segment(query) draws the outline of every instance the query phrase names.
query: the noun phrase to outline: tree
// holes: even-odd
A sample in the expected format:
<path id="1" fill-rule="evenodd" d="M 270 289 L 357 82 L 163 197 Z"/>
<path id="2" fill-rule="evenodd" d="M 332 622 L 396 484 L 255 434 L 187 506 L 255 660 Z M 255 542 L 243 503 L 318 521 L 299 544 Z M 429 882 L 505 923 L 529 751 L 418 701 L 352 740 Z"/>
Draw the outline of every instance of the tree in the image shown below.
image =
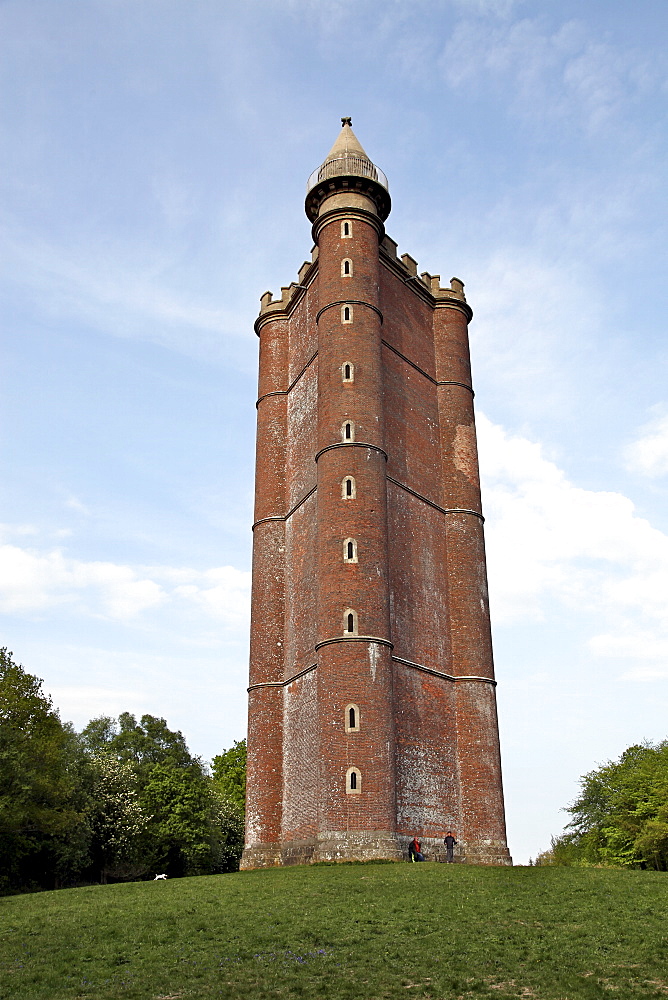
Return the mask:
<path id="1" fill-rule="evenodd" d="M 221 834 L 215 818 L 218 814 L 213 804 L 211 780 L 200 759 L 191 754 L 182 733 L 168 729 L 166 720 L 145 714 L 138 723 L 131 713 L 122 713 L 117 721 L 108 717 L 95 718 L 83 729 L 82 740 L 92 754 L 108 754 L 131 770 L 123 773 L 133 775 L 135 795 L 147 822 L 135 835 L 133 872 L 140 865 L 143 871 L 158 869 L 172 876 L 203 874 L 217 870 Z"/>
<path id="2" fill-rule="evenodd" d="M 564 835 L 553 840 L 551 853 L 556 864 L 604 864 L 627 867 L 646 867 L 663 871 L 668 870 L 668 739 L 656 745 L 648 743 L 629 747 L 617 761 L 609 762 L 581 778 L 581 795 L 568 809 L 572 818 Z"/>
<path id="3" fill-rule="evenodd" d="M 211 797 L 211 822 L 214 830 L 213 851 L 214 871 L 220 873 L 234 872 L 238 870 L 244 843 L 244 815 L 242 810 L 219 792 L 212 782 Z"/>
<path id="4" fill-rule="evenodd" d="M 231 748 L 213 758 L 212 765 L 215 805 L 215 821 L 218 831 L 218 871 L 233 871 L 238 870 L 244 842 L 245 801 L 246 793 L 246 767 L 247 763 L 246 740 L 236 741 Z"/>
<path id="5" fill-rule="evenodd" d="M 12 653 L 3 647 L 0 651 L 0 860 L 2 871 L 0 891 L 9 891 L 21 888 L 53 887 L 74 875 L 86 861 L 89 836 L 85 818 L 85 794 L 82 782 L 82 771 L 85 766 L 77 739 L 71 727 L 63 725 L 49 698 L 42 691 L 42 681 L 14 662 Z"/>
<path id="6" fill-rule="evenodd" d="M 139 840 L 151 817 L 146 814 L 138 797 L 135 772 L 132 763 L 118 760 L 115 756 L 107 751 L 98 751 L 90 757 L 92 781 L 88 819 L 92 834 L 91 852 L 93 864 L 100 874 L 100 882 L 106 883 L 109 877 L 121 879 L 136 878 L 146 871 L 146 862 L 141 856 Z"/>
<path id="7" fill-rule="evenodd" d="M 247 757 L 246 746 L 246 740 L 235 741 L 232 747 L 221 754 L 214 757 L 212 761 L 212 769 L 214 781 L 224 797 L 239 808 L 243 814 L 245 810 Z"/>

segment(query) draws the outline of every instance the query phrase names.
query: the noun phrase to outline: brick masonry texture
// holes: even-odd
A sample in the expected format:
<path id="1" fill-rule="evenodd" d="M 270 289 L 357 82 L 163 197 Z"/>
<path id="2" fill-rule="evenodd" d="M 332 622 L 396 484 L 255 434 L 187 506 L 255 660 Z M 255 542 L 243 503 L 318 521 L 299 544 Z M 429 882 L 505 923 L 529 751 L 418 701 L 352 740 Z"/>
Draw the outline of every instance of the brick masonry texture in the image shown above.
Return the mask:
<path id="1" fill-rule="evenodd" d="M 332 860 L 406 857 L 408 840 L 417 833 L 429 858 L 443 858 L 443 835 L 451 828 L 459 841 L 457 861 L 510 865 L 506 839 L 467 326 L 471 313 L 457 278 L 446 289 L 430 274 L 418 278 L 411 258 L 399 259 L 379 217 L 371 183 L 366 191 L 322 193 L 314 226 L 315 252 L 277 302 L 266 293 L 258 321 L 260 356 L 249 702 L 247 826 L 242 868 Z M 358 731 L 347 732 L 346 705 L 359 706 Z M 356 542 L 357 562 L 344 562 L 345 539 Z M 355 477 L 356 497 L 341 496 L 344 477 Z M 351 791 L 345 779 L 351 767 L 358 771 L 358 788 Z M 354 365 L 354 380 L 343 381 L 344 364 Z M 342 275 L 342 260 L 352 261 L 352 275 Z M 347 613 L 355 613 L 355 631 L 348 632 Z M 352 323 L 342 322 L 343 307 L 352 309 Z M 350 238 L 342 236 L 343 221 L 349 222 Z"/>

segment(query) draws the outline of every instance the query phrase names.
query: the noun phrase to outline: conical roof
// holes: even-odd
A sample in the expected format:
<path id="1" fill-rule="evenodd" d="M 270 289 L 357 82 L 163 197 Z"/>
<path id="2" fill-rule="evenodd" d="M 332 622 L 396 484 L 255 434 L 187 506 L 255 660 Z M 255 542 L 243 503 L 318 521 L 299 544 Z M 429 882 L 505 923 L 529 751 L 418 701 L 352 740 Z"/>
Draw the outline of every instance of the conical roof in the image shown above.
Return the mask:
<path id="1" fill-rule="evenodd" d="M 350 118 L 341 118 L 342 126 L 335 142 L 323 163 L 310 176 L 307 183 L 306 212 L 312 222 L 317 217 L 322 203 L 335 192 L 355 189 L 356 193 L 361 193 L 376 202 L 378 214 L 384 220 L 389 213 L 391 204 L 388 189 L 387 179 L 382 171 L 373 164 L 352 130 L 352 122 Z"/>
<path id="2" fill-rule="evenodd" d="M 370 161 L 368 156 L 355 135 L 351 126 L 351 118 L 342 118 L 342 127 L 334 144 L 324 162 L 335 159 L 351 155 Z"/>

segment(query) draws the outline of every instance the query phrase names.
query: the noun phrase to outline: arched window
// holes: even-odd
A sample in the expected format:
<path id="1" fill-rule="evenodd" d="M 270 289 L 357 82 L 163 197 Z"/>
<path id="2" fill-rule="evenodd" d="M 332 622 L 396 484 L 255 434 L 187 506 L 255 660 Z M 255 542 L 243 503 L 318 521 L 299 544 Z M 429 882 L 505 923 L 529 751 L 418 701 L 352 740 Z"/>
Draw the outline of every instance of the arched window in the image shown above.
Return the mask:
<path id="1" fill-rule="evenodd" d="M 352 237 L 352 223 L 348 221 L 341 221 L 341 236 L 344 238 L 348 238 Z"/>
<path id="2" fill-rule="evenodd" d="M 355 426 L 352 421 L 348 420 L 342 426 L 342 440 L 345 442 L 350 442 L 355 440 Z"/>
<path id="3" fill-rule="evenodd" d="M 355 540 L 356 539 L 348 538 L 344 540 L 343 547 L 343 558 L 345 563 L 358 563 L 357 544 Z"/>
<path id="4" fill-rule="evenodd" d="M 343 625 L 344 635 L 356 635 L 358 632 L 358 620 L 356 610 L 349 608 L 344 610 Z"/>
<path id="5" fill-rule="evenodd" d="M 352 260 L 348 258 L 344 258 L 341 263 L 341 276 L 352 276 L 353 271 L 353 267 Z"/>
<path id="6" fill-rule="evenodd" d="M 346 362 L 342 367 L 342 382 L 354 382 L 354 366 L 351 362 Z"/>
<path id="7" fill-rule="evenodd" d="M 347 324 L 352 323 L 353 319 L 353 309 L 351 305 L 343 305 L 341 311 L 341 319 L 342 323 Z"/>
<path id="8" fill-rule="evenodd" d="M 344 724 L 346 733 L 355 733 L 360 731 L 360 714 L 359 707 L 355 704 L 352 703 L 347 705 L 344 711 Z"/>
<path id="9" fill-rule="evenodd" d="M 361 774 L 358 768 L 352 767 L 348 769 L 346 776 L 346 794 L 361 794 Z"/>
<path id="10" fill-rule="evenodd" d="M 352 499 L 356 498 L 356 483 L 354 477 L 348 476 L 342 480 L 342 499 Z"/>

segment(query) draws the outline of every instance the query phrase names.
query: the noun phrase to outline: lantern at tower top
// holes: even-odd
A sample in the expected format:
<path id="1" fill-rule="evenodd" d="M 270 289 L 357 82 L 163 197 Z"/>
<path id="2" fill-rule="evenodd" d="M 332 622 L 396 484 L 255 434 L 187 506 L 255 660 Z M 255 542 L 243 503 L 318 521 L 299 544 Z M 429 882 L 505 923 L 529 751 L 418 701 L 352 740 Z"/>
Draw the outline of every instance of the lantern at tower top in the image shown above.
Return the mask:
<path id="1" fill-rule="evenodd" d="M 314 170 L 308 179 L 305 209 L 309 220 L 314 221 L 321 212 L 321 207 L 329 197 L 347 193 L 366 196 L 373 202 L 377 214 L 384 221 L 389 214 L 391 206 L 387 179 L 384 173 L 371 161 L 352 129 L 352 119 L 343 116 L 341 129 L 334 144 L 322 165 Z"/>

